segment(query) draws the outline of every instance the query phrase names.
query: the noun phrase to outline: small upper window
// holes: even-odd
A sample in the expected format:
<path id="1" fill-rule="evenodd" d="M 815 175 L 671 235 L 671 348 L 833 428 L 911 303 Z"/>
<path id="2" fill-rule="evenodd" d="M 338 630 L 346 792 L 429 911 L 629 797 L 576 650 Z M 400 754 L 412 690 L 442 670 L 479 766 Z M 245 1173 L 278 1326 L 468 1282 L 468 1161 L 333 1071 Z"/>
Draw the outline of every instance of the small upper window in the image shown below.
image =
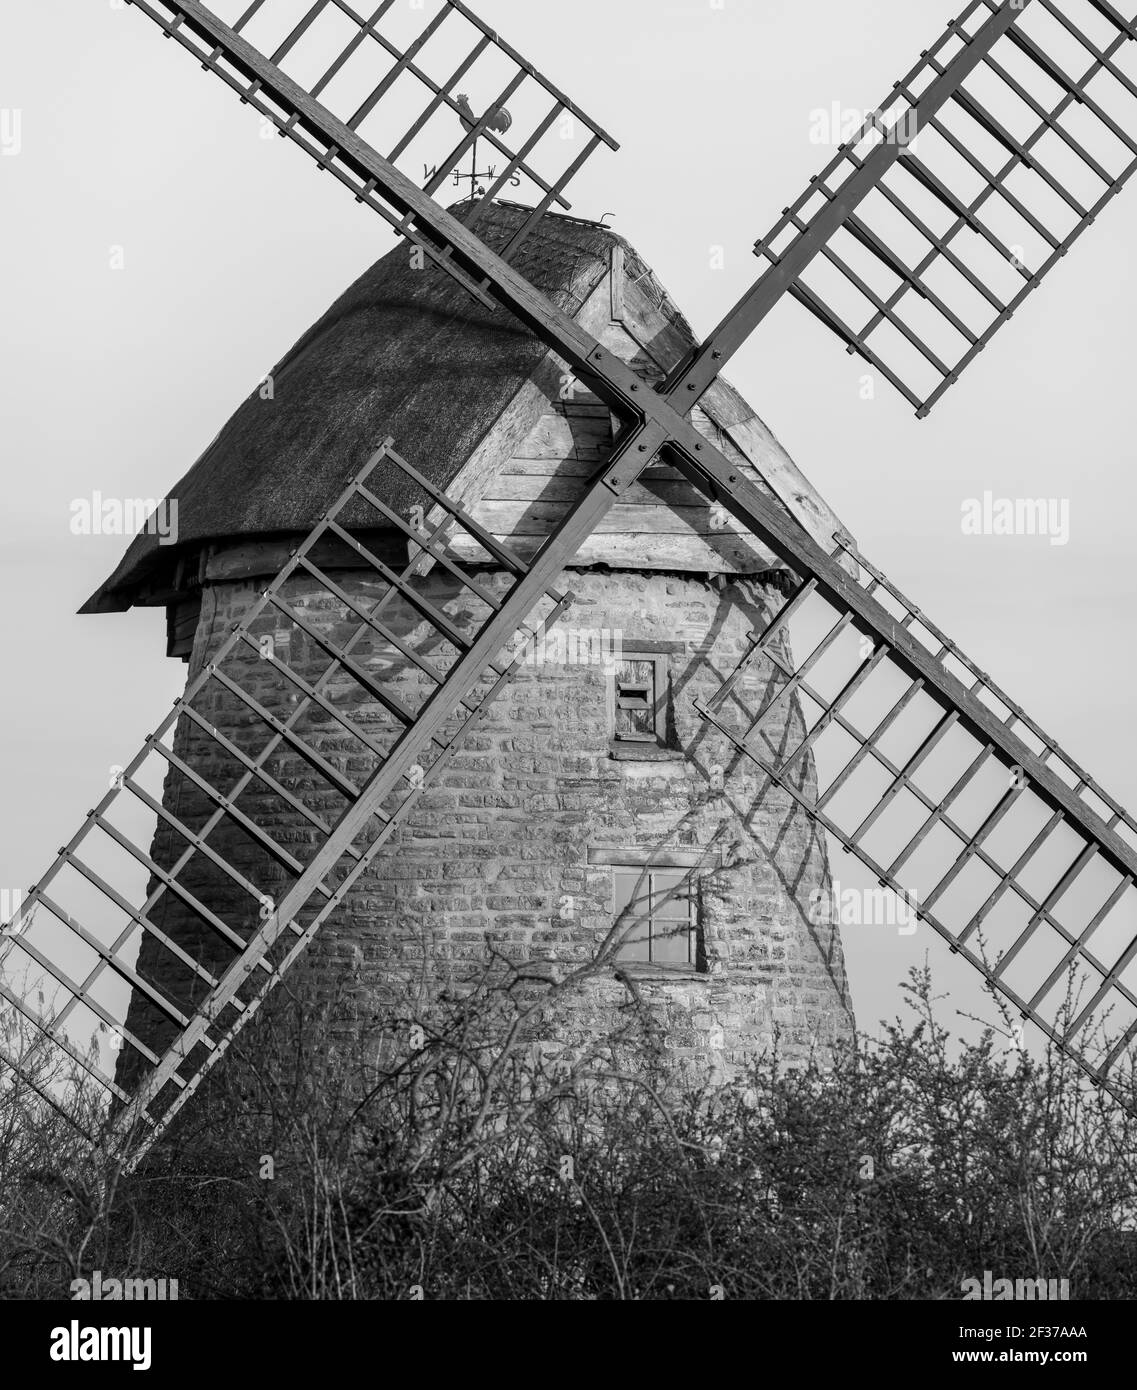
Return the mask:
<path id="1" fill-rule="evenodd" d="M 615 663 L 611 677 L 610 702 L 611 737 L 615 743 L 627 745 L 644 744 L 659 747 L 666 747 L 667 725 L 667 661 L 664 656 L 637 653 Z"/>
<path id="2" fill-rule="evenodd" d="M 616 687 L 616 716 L 615 737 L 620 740 L 649 742 L 657 739 L 659 695 L 654 662 L 650 660 L 619 662 L 615 675 Z"/>

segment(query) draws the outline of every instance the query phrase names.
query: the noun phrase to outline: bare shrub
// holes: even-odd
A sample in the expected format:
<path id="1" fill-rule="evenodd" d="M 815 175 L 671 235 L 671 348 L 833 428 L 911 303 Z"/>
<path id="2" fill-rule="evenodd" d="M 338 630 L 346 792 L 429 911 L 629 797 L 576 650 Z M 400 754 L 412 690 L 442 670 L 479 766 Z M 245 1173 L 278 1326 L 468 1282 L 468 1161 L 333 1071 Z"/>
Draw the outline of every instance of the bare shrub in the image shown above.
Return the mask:
<path id="1" fill-rule="evenodd" d="M 882 1034 L 788 1068 L 775 1049 L 728 1086 L 705 1091 L 675 1084 L 649 1019 L 633 1008 L 626 1030 L 589 1054 L 559 1054 L 545 1027 L 562 986 L 497 965 L 460 997 L 444 997 L 407 1018 L 337 1037 L 337 1010 L 285 993 L 235 1047 L 164 1141 L 127 1177 L 96 1157 L 53 1166 L 46 1114 L 28 1131 L 14 1124 L 10 1090 L 0 1094 L 0 1176 L 4 1176 L 0 1262 L 10 1295 L 66 1293 L 65 1282 L 95 1267 L 122 1276 L 178 1278 L 184 1298 L 369 1299 L 958 1299 L 965 1278 L 1068 1278 L 1074 1298 L 1133 1298 L 1137 1292 L 1133 1218 L 1137 1123 L 1127 1109 L 1092 1089 L 1056 1048 L 1040 1059 L 1004 1046 L 993 1028 L 976 1043 L 956 1044 L 936 1021 L 928 974 L 914 975 L 908 988 L 913 1012 Z"/>

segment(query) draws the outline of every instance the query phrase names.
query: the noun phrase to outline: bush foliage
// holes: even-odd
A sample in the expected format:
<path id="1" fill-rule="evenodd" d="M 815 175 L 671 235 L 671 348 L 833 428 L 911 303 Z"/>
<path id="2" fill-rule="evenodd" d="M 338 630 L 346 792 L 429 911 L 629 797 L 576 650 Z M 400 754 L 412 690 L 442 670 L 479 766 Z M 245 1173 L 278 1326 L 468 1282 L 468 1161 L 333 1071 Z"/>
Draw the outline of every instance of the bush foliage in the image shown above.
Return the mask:
<path id="1" fill-rule="evenodd" d="M 912 1013 L 871 1039 L 790 1067 L 775 1048 L 733 1083 L 702 1094 L 675 1090 L 651 1032 L 616 1039 L 606 1053 L 565 1062 L 531 1041 L 532 998 L 489 981 L 462 1000 L 443 1000 L 422 1018 L 367 1038 L 346 1066 L 343 1048 L 328 1047 L 330 1021 L 294 997 L 244 1036 L 159 1146 L 128 1176 L 94 1156 L 64 1157 L 56 1116 L 29 1106 L 16 1085 L 0 1091 L 0 1279 L 5 1296 L 67 1296 L 70 1282 L 97 1269 L 118 1277 L 177 1278 L 182 1299 L 959 1299 L 969 1277 L 1069 1279 L 1071 1298 L 1137 1298 L 1137 1245 L 1133 1233 L 1137 1120 L 1112 1098 L 1093 1089 L 1057 1050 L 1040 1059 L 1007 1045 L 996 1029 L 963 1044 L 937 1023 L 930 979 L 923 972 L 908 984 Z"/>

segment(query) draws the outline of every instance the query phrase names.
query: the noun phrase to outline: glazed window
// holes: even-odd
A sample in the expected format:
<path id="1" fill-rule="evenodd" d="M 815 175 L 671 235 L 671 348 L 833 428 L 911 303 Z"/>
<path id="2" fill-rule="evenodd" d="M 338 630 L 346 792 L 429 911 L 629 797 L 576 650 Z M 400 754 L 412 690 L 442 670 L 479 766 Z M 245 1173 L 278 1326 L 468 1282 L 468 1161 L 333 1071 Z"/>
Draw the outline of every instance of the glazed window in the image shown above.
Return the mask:
<path id="1" fill-rule="evenodd" d="M 614 871 L 614 919 L 625 931 L 616 959 L 623 964 L 634 963 L 672 969 L 705 970 L 699 924 L 697 881 L 691 869 L 652 869 L 641 866 L 615 866 Z"/>

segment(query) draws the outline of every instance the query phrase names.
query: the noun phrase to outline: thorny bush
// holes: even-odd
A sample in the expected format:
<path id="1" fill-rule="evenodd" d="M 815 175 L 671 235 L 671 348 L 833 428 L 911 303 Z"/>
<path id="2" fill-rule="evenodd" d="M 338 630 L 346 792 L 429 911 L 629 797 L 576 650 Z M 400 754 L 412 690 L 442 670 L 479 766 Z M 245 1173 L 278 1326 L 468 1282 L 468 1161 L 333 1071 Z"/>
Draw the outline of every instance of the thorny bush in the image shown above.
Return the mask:
<path id="1" fill-rule="evenodd" d="M 911 976 L 908 1018 L 850 1046 L 789 1066 L 776 1047 L 731 1084 L 699 1094 L 670 1085 L 658 1037 L 641 1027 L 570 1063 L 533 1038 L 531 997 L 489 978 L 462 999 L 445 997 L 414 1021 L 331 1047 L 335 1023 L 294 995 L 245 1035 L 167 1136 L 128 1177 L 97 1156 L 66 1157 L 58 1115 L 28 1103 L 22 1084 L 0 1083 L 0 1291 L 5 1297 L 67 1296 L 71 1280 L 91 1275 L 178 1279 L 182 1298 L 359 1299 L 959 1299 L 964 1279 L 1068 1278 L 1072 1298 L 1137 1298 L 1137 1240 L 1133 1234 L 1137 1121 L 1111 1098 L 1092 1089 L 1058 1050 L 1033 1058 L 989 1028 L 977 1042 L 954 1041 L 936 1020 L 927 971 Z"/>

